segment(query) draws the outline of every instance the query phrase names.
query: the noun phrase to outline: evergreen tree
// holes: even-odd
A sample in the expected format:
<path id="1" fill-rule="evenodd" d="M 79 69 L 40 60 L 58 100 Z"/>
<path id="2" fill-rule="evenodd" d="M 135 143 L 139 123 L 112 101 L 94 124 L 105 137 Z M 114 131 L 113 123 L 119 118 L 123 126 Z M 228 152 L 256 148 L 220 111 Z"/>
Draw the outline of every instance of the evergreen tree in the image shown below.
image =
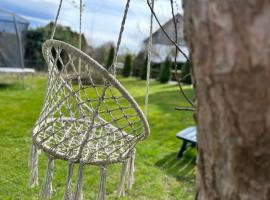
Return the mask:
<path id="1" fill-rule="evenodd" d="M 147 68 L 148 58 L 146 57 L 144 64 L 141 69 L 141 71 L 140 76 L 141 80 L 146 80 L 147 76 Z"/>
<path id="2" fill-rule="evenodd" d="M 172 63 L 169 57 L 167 57 L 165 61 L 161 67 L 160 73 L 159 76 L 159 81 L 162 83 L 166 83 L 170 80 L 171 74 Z"/>
<path id="3" fill-rule="evenodd" d="M 192 84 L 191 76 L 190 73 L 190 69 L 189 64 L 187 61 L 182 67 L 180 78 L 181 78 L 181 82 L 188 84 Z"/>
<path id="4" fill-rule="evenodd" d="M 129 77 L 131 72 L 132 66 L 132 57 L 129 53 L 125 58 L 124 67 L 122 73 L 122 75 L 125 77 Z"/>
<path id="5" fill-rule="evenodd" d="M 115 49 L 113 45 L 111 45 L 109 53 L 106 64 L 106 68 L 109 69 L 111 66 L 113 62 L 115 51 Z"/>
<path id="6" fill-rule="evenodd" d="M 133 63 L 132 70 L 132 76 L 136 77 L 140 77 L 141 73 L 141 68 L 144 66 L 146 54 L 145 51 L 140 51 L 136 56 Z"/>

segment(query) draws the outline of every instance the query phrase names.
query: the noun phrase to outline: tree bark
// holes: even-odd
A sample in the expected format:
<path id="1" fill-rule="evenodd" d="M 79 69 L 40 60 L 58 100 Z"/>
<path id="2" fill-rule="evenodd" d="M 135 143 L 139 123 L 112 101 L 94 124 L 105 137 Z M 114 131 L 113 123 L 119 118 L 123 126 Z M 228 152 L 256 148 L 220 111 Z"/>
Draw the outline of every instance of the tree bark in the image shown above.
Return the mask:
<path id="1" fill-rule="evenodd" d="M 270 200 L 270 194 L 270 1 L 266 0 L 185 0 L 184 5 L 185 34 L 190 48 L 193 65 L 193 75 L 196 82 L 197 112 L 198 134 L 198 156 L 197 189 L 196 200 Z"/>

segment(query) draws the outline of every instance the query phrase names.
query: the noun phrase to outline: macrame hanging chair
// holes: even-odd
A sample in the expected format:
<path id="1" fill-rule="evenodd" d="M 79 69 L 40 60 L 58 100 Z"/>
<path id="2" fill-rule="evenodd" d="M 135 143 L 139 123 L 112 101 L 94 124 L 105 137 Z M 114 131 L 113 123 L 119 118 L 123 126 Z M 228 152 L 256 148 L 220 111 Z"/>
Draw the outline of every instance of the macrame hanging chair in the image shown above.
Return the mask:
<path id="1" fill-rule="evenodd" d="M 74 47 L 64 42 L 53 39 L 56 29 L 58 19 L 62 4 L 62 0 L 60 2 L 51 38 L 43 44 L 43 55 L 48 66 L 48 79 L 46 96 L 42 110 L 33 130 L 32 139 L 33 142 L 29 161 L 29 165 L 31 170 L 30 179 L 30 187 L 38 186 L 38 160 L 39 150 L 41 150 L 48 156 L 48 164 L 45 179 L 40 194 L 42 198 L 50 199 L 52 192 L 52 185 L 54 162 L 57 159 L 66 160 L 68 164 L 66 187 L 63 199 L 68 200 L 74 199 L 77 200 L 82 199 L 83 169 L 87 165 L 95 165 L 100 167 L 100 182 L 99 193 L 97 199 L 101 200 L 105 199 L 106 190 L 105 186 L 106 182 L 107 166 L 114 163 L 122 163 L 122 170 L 118 192 L 118 197 L 125 195 L 125 180 L 126 174 L 128 174 L 127 185 L 130 190 L 134 181 L 134 170 L 135 148 L 136 144 L 147 137 L 150 131 L 145 115 L 141 110 L 136 102 L 133 98 L 115 77 L 115 67 L 117 60 L 117 56 L 128 11 L 130 0 L 127 0 L 125 11 L 118 40 L 113 63 L 108 71 L 100 64 L 85 53 L 81 51 L 81 32 L 82 0 L 80 0 L 80 31 L 79 48 Z M 72 186 L 73 168 L 75 164 L 79 165 L 78 170 L 77 181 L 73 190 Z M 146 104 L 146 113 L 147 109 L 149 80 L 149 72 L 148 74 Z M 148 59 L 148 73 L 150 70 L 150 59 Z M 152 22 L 151 24 L 151 34 L 152 32 Z M 149 43 L 149 50 L 151 46 Z"/>

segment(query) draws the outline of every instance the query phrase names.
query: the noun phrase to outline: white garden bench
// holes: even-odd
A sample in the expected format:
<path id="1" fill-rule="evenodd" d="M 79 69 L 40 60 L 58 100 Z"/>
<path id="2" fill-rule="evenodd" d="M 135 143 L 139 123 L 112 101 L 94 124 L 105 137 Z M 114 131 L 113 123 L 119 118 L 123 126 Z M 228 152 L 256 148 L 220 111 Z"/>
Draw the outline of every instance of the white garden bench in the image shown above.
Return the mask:
<path id="1" fill-rule="evenodd" d="M 181 131 L 176 134 L 176 137 L 184 141 L 178 153 L 177 159 L 178 158 L 180 159 L 183 155 L 189 143 L 192 147 L 195 147 L 197 143 L 197 128 L 194 126 L 191 127 L 189 127 Z"/>

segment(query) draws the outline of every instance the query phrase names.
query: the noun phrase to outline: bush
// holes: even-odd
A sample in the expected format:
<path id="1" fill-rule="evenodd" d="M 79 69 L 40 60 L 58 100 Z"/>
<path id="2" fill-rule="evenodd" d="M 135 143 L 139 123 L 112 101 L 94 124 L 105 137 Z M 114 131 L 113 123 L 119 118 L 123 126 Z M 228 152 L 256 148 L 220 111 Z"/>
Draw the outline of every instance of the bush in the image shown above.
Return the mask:
<path id="1" fill-rule="evenodd" d="M 146 58 L 143 66 L 141 69 L 140 76 L 141 80 L 146 80 L 147 78 L 147 68 L 148 58 Z"/>
<path id="2" fill-rule="evenodd" d="M 159 76 L 159 81 L 162 83 L 167 83 L 170 79 L 171 75 L 171 71 L 172 63 L 169 57 L 167 57 L 161 68 Z"/>
<path id="3" fill-rule="evenodd" d="M 122 73 L 123 76 L 125 77 L 129 77 L 131 72 L 132 66 L 132 57 L 131 55 L 127 55 L 125 58 L 124 67 Z"/>
<path id="4" fill-rule="evenodd" d="M 134 61 L 132 69 L 132 76 L 136 77 L 140 77 L 141 73 L 141 70 L 145 63 L 145 61 L 146 53 L 144 51 L 140 51 L 135 58 Z"/>
<path id="5" fill-rule="evenodd" d="M 191 78 L 190 71 L 189 63 L 187 61 L 183 66 L 181 71 L 181 75 L 180 76 L 181 82 L 188 84 L 192 84 L 192 82 Z"/>
<path id="6" fill-rule="evenodd" d="M 115 49 L 113 45 L 111 45 L 109 53 L 106 64 L 105 68 L 106 66 L 106 69 L 109 69 L 111 66 L 113 62 L 115 51 Z"/>

